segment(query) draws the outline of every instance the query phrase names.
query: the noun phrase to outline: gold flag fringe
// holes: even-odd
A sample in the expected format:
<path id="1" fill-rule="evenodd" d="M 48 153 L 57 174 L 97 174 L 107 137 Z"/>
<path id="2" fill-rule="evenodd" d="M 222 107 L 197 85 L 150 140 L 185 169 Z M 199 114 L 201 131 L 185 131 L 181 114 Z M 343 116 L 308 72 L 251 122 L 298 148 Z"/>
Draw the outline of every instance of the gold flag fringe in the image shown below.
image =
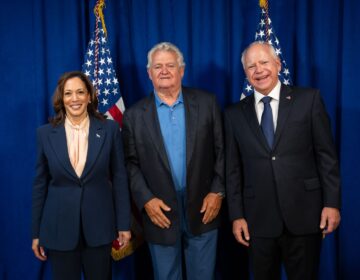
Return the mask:
<path id="1" fill-rule="evenodd" d="M 96 18 L 96 20 L 100 19 L 102 24 L 102 27 L 104 31 L 105 36 L 107 37 L 107 31 L 104 18 L 103 9 L 105 6 L 105 0 L 98 0 L 95 6 L 94 11 Z"/>

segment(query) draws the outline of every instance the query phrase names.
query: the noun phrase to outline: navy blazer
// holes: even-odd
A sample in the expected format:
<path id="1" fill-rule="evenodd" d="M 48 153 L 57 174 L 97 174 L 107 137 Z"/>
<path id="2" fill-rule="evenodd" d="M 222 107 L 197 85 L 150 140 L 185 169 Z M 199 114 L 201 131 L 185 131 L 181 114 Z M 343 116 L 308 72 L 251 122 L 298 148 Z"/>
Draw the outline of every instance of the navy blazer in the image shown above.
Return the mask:
<path id="1" fill-rule="evenodd" d="M 142 214 L 145 237 L 149 242 L 160 244 L 169 245 L 176 242 L 180 226 L 177 197 L 169 163 L 162 136 L 153 93 L 127 110 L 124 115 L 123 124 L 123 133 L 125 149 L 126 164 L 130 182 L 130 189 L 134 200 Z M 187 200 L 185 205 L 189 230 L 192 234 L 197 235 L 209 231 L 218 227 L 220 223 L 220 215 L 210 223 L 206 225 L 202 223 L 203 214 L 200 212 L 203 200 L 209 192 L 224 192 L 224 154 L 223 131 L 221 114 L 214 95 L 199 90 L 182 87 L 184 101 L 186 130 L 186 188 Z M 171 208 L 171 212 L 164 212 L 171 222 L 170 229 L 163 229 L 152 223 L 143 206 L 154 197 L 161 199 Z"/>
<path id="2" fill-rule="evenodd" d="M 32 238 L 39 238 L 40 245 L 50 249 L 61 250 L 71 250 L 78 246 L 80 227 L 82 225 L 85 239 L 88 245 L 93 247 L 111 243 L 117 236 L 117 231 L 129 230 L 130 224 L 130 212 L 129 193 L 125 168 L 121 135 L 118 124 L 110 120 L 101 121 L 90 116 L 87 159 L 83 172 L 79 179 L 71 164 L 68 153 L 64 123 L 54 127 L 48 124 L 37 129 L 37 153 L 36 174 L 33 186 L 32 209 Z"/>
<path id="3" fill-rule="evenodd" d="M 319 232 L 320 216 L 323 207 L 340 208 L 340 183 L 337 157 L 333 143 L 330 124 L 326 111 L 318 90 L 293 87 L 281 85 L 277 125 L 275 134 L 274 147 L 270 149 L 262 132 L 255 112 L 254 95 L 248 97 L 228 108 L 225 113 L 226 149 L 226 175 L 227 197 L 229 209 L 230 219 L 246 218 L 251 236 L 258 237 L 276 237 L 282 234 L 284 223 L 288 230 L 295 234 L 309 234 Z"/>

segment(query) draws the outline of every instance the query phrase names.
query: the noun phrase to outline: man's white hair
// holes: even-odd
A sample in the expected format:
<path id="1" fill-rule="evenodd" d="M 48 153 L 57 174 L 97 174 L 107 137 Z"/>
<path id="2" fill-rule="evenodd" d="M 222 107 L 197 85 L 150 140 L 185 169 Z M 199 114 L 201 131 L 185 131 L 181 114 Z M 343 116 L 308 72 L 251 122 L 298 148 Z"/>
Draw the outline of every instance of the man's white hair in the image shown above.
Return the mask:
<path id="1" fill-rule="evenodd" d="M 244 66 L 245 60 L 245 56 L 247 52 L 252 46 L 257 45 L 264 45 L 269 47 L 271 55 L 276 59 L 279 59 L 278 55 L 277 55 L 275 50 L 273 46 L 270 44 L 264 41 L 254 41 L 246 47 L 244 51 L 242 52 L 241 59 L 242 64 L 244 69 L 245 69 L 245 64 Z"/>
<path id="2" fill-rule="evenodd" d="M 169 42 L 162 42 L 157 44 L 153 47 L 151 49 L 148 53 L 147 58 L 148 62 L 147 63 L 147 69 L 149 69 L 151 67 L 152 63 L 152 57 L 155 52 L 160 51 L 166 51 L 173 52 L 175 53 L 177 57 L 177 61 L 180 67 L 184 67 L 186 65 L 185 64 L 182 52 L 180 51 L 178 47 L 173 44 Z"/>

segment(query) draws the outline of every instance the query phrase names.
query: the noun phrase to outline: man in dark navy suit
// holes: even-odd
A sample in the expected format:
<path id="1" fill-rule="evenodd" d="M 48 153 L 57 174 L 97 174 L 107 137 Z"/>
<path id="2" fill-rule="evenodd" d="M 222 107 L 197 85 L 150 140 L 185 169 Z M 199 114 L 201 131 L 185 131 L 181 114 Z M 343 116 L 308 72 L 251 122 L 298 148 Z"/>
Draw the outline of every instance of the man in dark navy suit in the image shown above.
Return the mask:
<path id="1" fill-rule="evenodd" d="M 329 120 L 318 90 L 286 86 L 278 81 L 278 74 L 281 69 L 280 61 L 271 45 L 261 42 L 254 42 L 243 52 L 242 61 L 247 78 L 254 88 L 255 93 L 227 109 L 225 113 L 226 159 L 226 177 L 229 214 L 233 224 L 233 232 L 237 241 L 249 248 L 255 279 L 280 279 L 280 267 L 283 262 L 288 279 L 317 279 L 320 250 L 322 236 L 334 231 L 340 223 L 340 182 L 337 156 L 334 148 Z"/>
<path id="2" fill-rule="evenodd" d="M 217 230 L 219 223 L 219 212 L 224 192 L 224 156 L 222 122 L 221 115 L 214 95 L 201 91 L 180 86 L 185 67 L 183 56 L 177 47 L 170 43 L 160 43 L 152 48 L 148 54 L 148 73 L 155 90 L 150 96 L 143 99 L 125 112 L 123 123 L 123 132 L 125 148 L 125 157 L 132 195 L 142 215 L 145 237 L 149 244 L 154 271 L 155 279 L 182 279 L 182 258 L 185 258 L 186 275 L 188 280 L 197 279 L 211 280 L 214 276 L 214 268 L 216 256 Z"/>

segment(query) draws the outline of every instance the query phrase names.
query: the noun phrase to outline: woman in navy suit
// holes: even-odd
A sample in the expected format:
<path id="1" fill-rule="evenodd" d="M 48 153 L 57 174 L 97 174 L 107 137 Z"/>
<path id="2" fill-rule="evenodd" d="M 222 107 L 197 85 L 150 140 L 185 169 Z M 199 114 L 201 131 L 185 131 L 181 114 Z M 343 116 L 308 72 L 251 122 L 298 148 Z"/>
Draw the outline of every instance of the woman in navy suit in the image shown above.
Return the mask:
<path id="1" fill-rule="evenodd" d="M 53 98 L 53 103 L 55 114 L 48 124 L 41 127 L 37 130 L 37 151 L 36 174 L 33 186 L 32 209 L 32 249 L 37 258 L 44 261 L 49 257 L 51 263 L 54 279 L 80 280 L 82 269 L 86 279 L 107 279 L 110 271 L 110 257 L 112 241 L 117 238 L 121 246 L 126 246 L 131 237 L 130 230 L 130 206 L 126 172 L 124 167 L 123 150 L 120 130 L 118 125 L 113 121 L 107 119 L 97 111 L 98 102 L 96 92 L 88 78 L 82 72 L 67 72 L 59 80 Z"/>

